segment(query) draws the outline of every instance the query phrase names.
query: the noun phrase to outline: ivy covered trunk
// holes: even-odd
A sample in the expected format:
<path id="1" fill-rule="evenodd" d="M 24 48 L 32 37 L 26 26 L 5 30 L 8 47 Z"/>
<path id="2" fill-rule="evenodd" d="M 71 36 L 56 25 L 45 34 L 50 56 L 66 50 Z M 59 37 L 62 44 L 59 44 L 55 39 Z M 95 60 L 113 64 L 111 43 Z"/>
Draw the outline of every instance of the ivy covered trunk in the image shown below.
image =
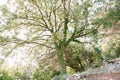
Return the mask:
<path id="1" fill-rule="evenodd" d="M 59 50 L 57 54 L 59 63 L 61 67 L 61 72 L 60 70 L 61 74 L 66 74 L 67 70 L 66 72 L 66 67 L 64 58 L 63 54 L 63 50 Z"/>
<path id="2" fill-rule="evenodd" d="M 60 70 L 60 74 L 66 74 L 67 73 L 66 66 L 65 62 L 64 57 L 65 48 L 64 47 L 59 45 L 60 46 L 56 47 L 58 60 L 61 68 Z"/>

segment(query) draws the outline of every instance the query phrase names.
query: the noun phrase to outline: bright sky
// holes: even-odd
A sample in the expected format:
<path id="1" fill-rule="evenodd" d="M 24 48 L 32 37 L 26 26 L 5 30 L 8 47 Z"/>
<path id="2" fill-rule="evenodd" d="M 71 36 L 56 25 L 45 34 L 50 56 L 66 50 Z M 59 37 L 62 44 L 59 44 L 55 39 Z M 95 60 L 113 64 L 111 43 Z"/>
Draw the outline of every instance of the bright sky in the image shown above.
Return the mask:
<path id="1" fill-rule="evenodd" d="M 0 6 L 4 4 L 6 4 L 7 0 L 0 0 Z M 4 59 L 3 55 L 2 57 L 1 55 L 1 53 L 0 55 L 0 59 Z M 0 47 L 0 53 L 1 51 L 2 49 Z"/>
<path id="2" fill-rule="evenodd" d="M 18 51 L 15 53 L 19 53 L 17 54 L 13 57 L 10 57 L 6 58 L 5 63 L 1 66 L 4 68 L 10 68 L 10 70 L 13 66 L 18 65 L 15 63 L 21 63 L 22 66 L 28 65 L 26 64 L 30 62 L 30 59 L 25 57 L 28 55 L 22 55 L 26 52 L 25 51 L 24 49 L 20 54 L 20 50 L 16 50 Z M 26 31 L 24 29 L 19 32 L 21 33 L 17 35 L 17 38 L 23 39 L 24 38 L 25 40 L 25 35 L 24 34 Z M 7 3 L 8 0 L 0 0 L 0 6 Z M 5 57 L 0 54 L 0 59 L 5 59 L 3 58 Z M 32 65 L 36 65 L 36 63 L 32 62 Z M 0 46 L 0 51 L 1 53 L 2 48 Z M 9 33 L 9 36 L 13 34 L 11 33 Z M 27 58 L 23 60 L 24 59 L 20 59 L 23 58 L 23 57 Z M 11 5 L 10 7 L 13 9 Z"/>
<path id="3" fill-rule="evenodd" d="M 5 4 L 7 1 L 8 0 L 0 0 L 0 5 Z"/>
<path id="4" fill-rule="evenodd" d="M 0 0 L 0 6 L 7 3 L 7 0 Z M 0 15 L 1 17 L 1 13 L 0 11 Z"/>

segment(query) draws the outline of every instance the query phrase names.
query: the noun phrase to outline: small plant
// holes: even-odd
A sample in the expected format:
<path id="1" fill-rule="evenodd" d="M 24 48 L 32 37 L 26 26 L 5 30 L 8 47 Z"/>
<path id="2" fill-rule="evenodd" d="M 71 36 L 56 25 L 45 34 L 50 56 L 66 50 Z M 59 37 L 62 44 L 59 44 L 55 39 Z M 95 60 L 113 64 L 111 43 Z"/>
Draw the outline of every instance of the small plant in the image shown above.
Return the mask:
<path id="1" fill-rule="evenodd" d="M 0 80 L 14 80 L 13 76 L 9 76 L 11 75 L 6 71 L 0 71 Z"/>

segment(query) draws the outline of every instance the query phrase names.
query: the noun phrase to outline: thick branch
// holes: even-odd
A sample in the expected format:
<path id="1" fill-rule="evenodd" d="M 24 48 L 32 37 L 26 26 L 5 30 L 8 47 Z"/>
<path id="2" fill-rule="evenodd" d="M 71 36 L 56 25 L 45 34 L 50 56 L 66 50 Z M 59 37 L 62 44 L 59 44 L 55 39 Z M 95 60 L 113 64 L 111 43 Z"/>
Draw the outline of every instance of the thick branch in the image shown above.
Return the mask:
<path id="1" fill-rule="evenodd" d="M 68 28 L 68 14 L 66 6 L 66 2 L 67 1 L 63 0 L 64 13 L 64 28 L 63 35 L 64 33 L 64 38 L 63 42 L 67 41 L 66 40 Z"/>

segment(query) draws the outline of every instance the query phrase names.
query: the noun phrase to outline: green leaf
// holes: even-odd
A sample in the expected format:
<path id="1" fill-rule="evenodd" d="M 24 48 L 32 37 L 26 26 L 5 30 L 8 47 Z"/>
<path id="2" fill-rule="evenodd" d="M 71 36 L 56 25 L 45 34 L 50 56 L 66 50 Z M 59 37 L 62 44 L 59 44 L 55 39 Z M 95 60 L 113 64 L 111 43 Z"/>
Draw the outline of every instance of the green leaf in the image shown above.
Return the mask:
<path id="1" fill-rule="evenodd" d="M 108 27 L 112 27 L 113 25 L 111 21 L 109 20 L 105 20 L 103 24 L 104 28 Z"/>
<path id="2" fill-rule="evenodd" d="M 97 25 L 101 23 L 103 20 L 102 18 L 99 18 L 95 20 L 91 23 L 94 25 Z"/>

